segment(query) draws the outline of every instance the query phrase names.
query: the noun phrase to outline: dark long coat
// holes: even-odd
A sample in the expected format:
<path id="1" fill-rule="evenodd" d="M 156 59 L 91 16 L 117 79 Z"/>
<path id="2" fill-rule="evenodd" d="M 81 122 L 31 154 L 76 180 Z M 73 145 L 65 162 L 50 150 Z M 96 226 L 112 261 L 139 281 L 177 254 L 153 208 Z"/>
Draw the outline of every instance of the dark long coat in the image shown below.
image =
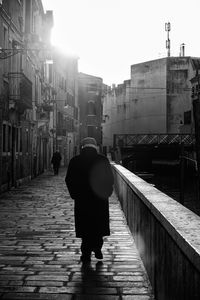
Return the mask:
<path id="1" fill-rule="evenodd" d="M 82 150 L 81 154 L 72 158 L 69 164 L 65 180 L 67 186 L 71 197 L 75 200 L 74 211 L 75 209 L 75 223 L 76 237 L 95 236 L 105 236 L 110 235 L 109 220 L 109 204 L 108 199 L 113 191 L 113 183 L 114 183 L 112 171 L 108 159 L 104 156 L 97 153 L 96 149 L 89 147 L 87 147 Z"/>
<path id="2" fill-rule="evenodd" d="M 59 152 L 55 152 L 54 151 L 53 156 L 51 160 L 51 164 L 52 162 L 53 166 L 58 167 L 60 166 L 60 162 L 62 158 L 61 159 L 61 154 Z"/>

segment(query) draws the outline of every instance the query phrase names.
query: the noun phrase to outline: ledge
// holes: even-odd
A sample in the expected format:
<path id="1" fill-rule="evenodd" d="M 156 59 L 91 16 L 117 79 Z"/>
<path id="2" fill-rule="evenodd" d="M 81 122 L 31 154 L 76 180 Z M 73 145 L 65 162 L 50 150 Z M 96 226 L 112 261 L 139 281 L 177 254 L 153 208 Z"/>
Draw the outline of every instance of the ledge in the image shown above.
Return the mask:
<path id="1" fill-rule="evenodd" d="M 155 217 L 165 229 L 196 268 L 200 271 L 200 217 L 173 199 L 160 191 L 122 166 L 112 163 L 113 167 L 116 171 L 133 191 L 143 202 L 150 210 Z"/>

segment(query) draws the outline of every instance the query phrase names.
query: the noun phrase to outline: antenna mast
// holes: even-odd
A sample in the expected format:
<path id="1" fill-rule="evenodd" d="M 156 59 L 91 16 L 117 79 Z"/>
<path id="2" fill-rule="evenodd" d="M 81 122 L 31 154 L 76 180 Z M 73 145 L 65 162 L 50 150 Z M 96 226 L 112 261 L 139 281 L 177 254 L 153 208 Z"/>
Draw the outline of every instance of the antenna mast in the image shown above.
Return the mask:
<path id="1" fill-rule="evenodd" d="M 165 24 L 165 31 L 167 31 L 167 35 L 166 46 L 168 54 L 168 57 L 170 57 L 170 46 L 169 31 L 171 30 L 171 26 L 170 22 L 166 23 Z"/>

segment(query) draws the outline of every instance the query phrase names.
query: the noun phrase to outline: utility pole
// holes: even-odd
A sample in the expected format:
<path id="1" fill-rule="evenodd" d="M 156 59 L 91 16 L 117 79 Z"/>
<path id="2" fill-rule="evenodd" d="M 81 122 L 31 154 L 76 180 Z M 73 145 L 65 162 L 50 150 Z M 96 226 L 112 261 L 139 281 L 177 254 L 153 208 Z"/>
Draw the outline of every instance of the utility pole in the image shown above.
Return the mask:
<path id="1" fill-rule="evenodd" d="M 171 26 L 170 22 L 166 23 L 165 24 L 165 31 L 167 31 L 167 35 L 166 46 L 168 53 L 168 57 L 170 57 L 170 46 L 169 31 L 171 30 Z"/>

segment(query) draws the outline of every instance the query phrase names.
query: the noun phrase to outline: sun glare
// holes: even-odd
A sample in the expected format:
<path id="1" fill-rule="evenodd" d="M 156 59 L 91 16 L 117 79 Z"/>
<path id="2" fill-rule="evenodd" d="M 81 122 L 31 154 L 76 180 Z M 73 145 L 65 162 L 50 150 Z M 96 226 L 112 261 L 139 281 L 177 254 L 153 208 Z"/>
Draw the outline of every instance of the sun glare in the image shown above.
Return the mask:
<path id="1" fill-rule="evenodd" d="M 57 48 L 63 53 L 67 55 L 74 56 L 78 56 L 76 49 L 74 49 L 70 46 L 68 41 L 60 34 L 60 30 L 56 30 L 56 27 L 52 32 L 52 36 L 51 41 L 53 46 Z"/>

